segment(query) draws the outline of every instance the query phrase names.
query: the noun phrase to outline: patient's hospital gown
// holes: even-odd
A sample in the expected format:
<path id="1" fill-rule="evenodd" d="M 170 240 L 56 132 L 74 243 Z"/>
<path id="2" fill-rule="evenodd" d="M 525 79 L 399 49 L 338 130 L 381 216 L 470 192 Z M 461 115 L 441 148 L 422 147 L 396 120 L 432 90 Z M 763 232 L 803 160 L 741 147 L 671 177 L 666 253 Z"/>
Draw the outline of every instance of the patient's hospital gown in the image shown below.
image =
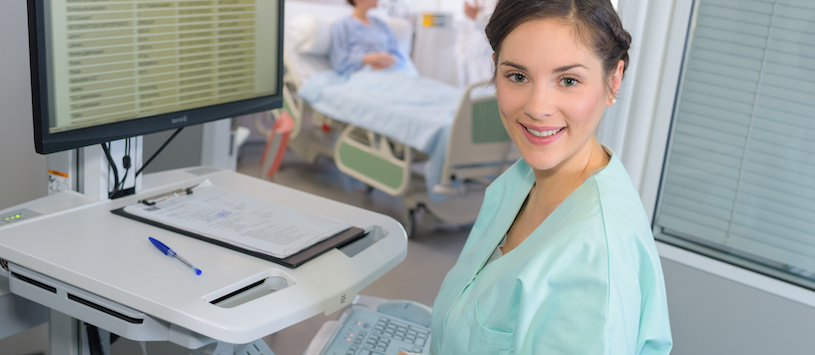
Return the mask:
<path id="1" fill-rule="evenodd" d="M 329 58 L 333 69 L 340 74 L 344 74 L 357 71 L 363 67 L 362 61 L 365 54 L 380 52 L 388 52 L 394 56 L 395 62 L 392 68 L 397 69 L 403 69 L 415 72 L 415 68 L 407 56 L 399 49 L 398 42 L 393 32 L 385 22 L 375 17 L 368 17 L 369 25 L 364 24 L 352 16 L 347 16 L 336 21 L 332 26 L 332 37 L 329 54 Z"/>
<path id="2" fill-rule="evenodd" d="M 446 276 L 433 308 L 431 354 L 611 354 L 669 354 L 672 344 L 662 270 L 649 224 L 637 193 L 619 159 L 613 155 L 608 165 L 589 178 L 557 207 L 527 239 L 507 254 L 487 263 L 508 230 L 534 183 L 533 171 L 522 159 L 489 186 L 478 218 L 456 264 Z"/>

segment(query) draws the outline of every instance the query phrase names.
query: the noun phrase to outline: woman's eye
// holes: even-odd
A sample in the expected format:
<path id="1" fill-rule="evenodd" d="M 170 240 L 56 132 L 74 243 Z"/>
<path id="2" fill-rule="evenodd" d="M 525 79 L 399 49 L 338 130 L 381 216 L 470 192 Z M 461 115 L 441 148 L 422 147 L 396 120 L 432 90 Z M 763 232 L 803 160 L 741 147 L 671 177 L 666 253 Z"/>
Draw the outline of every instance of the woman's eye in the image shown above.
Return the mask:
<path id="1" fill-rule="evenodd" d="M 578 85 L 578 80 L 573 78 L 563 78 L 562 80 L 562 84 L 567 87 L 576 85 L 577 83 Z"/>
<path id="2" fill-rule="evenodd" d="M 509 79 L 514 82 L 524 82 L 526 79 L 526 77 L 522 74 L 517 73 L 513 73 L 508 75 Z"/>

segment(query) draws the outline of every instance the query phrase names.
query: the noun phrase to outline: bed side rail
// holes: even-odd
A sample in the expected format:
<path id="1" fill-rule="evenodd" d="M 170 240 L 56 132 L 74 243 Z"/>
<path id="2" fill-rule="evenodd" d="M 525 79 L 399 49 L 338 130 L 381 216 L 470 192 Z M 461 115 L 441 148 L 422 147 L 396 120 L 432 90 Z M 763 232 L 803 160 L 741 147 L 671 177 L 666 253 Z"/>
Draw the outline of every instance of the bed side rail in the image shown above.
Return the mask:
<path id="1" fill-rule="evenodd" d="M 348 125 L 341 133 L 335 145 L 334 154 L 335 163 L 340 171 L 361 181 L 373 187 L 395 196 L 403 195 L 408 189 L 410 182 L 410 167 L 414 153 L 410 148 L 367 130 Z"/>

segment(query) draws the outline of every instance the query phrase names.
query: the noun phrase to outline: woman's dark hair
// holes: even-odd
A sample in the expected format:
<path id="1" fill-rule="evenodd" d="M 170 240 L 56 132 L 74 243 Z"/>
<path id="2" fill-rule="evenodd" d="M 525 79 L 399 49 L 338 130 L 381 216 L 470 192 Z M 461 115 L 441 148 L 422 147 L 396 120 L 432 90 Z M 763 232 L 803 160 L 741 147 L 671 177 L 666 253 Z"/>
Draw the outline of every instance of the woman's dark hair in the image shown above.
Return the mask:
<path id="1" fill-rule="evenodd" d="M 623 27 L 620 19 L 609 0 L 499 0 L 495 10 L 485 30 L 487 37 L 495 53 L 496 61 L 499 56 L 502 43 L 509 33 L 524 22 L 535 19 L 561 19 L 574 25 L 576 34 L 600 59 L 603 65 L 604 73 L 607 77 L 616 67 L 619 60 L 624 60 L 623 72 L 627 69 L 629 62 L 628 50 L 631 42 L 631 36 Z"/>
<path id="2" fill-rule="evenodd" d="M 355 6 L 355 0 L 347 0 L 347 1 L 350 5 Z"/>

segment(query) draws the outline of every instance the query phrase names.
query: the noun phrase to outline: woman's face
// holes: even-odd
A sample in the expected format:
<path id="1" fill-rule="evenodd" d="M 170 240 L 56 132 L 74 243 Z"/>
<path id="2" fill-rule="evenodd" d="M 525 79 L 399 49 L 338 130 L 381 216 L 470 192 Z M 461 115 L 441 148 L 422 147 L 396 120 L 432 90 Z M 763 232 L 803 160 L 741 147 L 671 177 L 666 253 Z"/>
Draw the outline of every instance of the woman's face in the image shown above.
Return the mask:
<path id="1" fill-rule="evenodd" d="M 367 9 L 369 9 L 377 7 L 378 0 L 355 0 L 355 7 Z"/>
<path id="2" fill-rule="evenodd" d="M 512 31 L 504 40 L 500 49 L 500 57 L 496 59 L 496 85 L 499 110 L 505 127 L 527 163 L 536 170 L 547 171 L 586 162 L 578 157 L 587 157 L 596 139 L 594 134 L 605 107 L 612 105 L 613 93 L 617 91 L 622 75 L 622 60 L 610 79 L 604 75 L 601 60 L 573 32 L 573 26 L 559 19 L 536 19 L 525 22 Z"/>

